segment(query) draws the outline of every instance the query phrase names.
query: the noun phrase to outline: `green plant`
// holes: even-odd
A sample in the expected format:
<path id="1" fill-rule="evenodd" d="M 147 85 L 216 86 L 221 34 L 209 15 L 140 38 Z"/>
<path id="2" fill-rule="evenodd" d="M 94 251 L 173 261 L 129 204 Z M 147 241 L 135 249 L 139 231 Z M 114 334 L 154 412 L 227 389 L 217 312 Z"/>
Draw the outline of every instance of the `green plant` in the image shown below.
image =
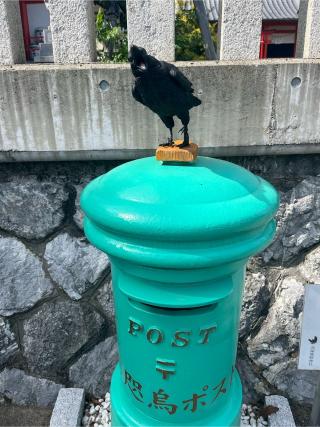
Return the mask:
<path id="1" fill-rule="evenodd" d="M 176 60 L 184 61 L 189 60 L 205 60 L 205 51 L 196 13 L 194 6 L 191 10 L 184 10 L 180 7 L 176 15 L 175 24 L 175 48 Z M 216 23 L 209 23 L 211 34 L 214 42 L 216 41 L 217 25 Z"/>
<path id="2" fill-rule="evenodd" d="M 202 37 L 197 18 L 196 12 L 194 7 L 190 10 L 184 10 L 180 7 L 176 15 L 175 24 L 175 42 L 176 60 L 205 60 L 205 54 Z M 127 38 L 127 31 L 119 25 L 113 26 L 105 18 L 105 12 L 103 8 L 100 8 L 97 14 L 96 21 L 96 34 L 98 42 L 97 56 L 100 62 L 111 63 L 120 63 L 127 62 L 128 51 Z M 211 34 L 215 43 L 217 36 L 217 23 L 209 23 Z"/>
<path id="3" fill-rule="evenodd" d="M 108 63 L 120 63 L 127 62 L 128 53 L 127 40 L 127 35 L 126 30 L 118 26 L 112 26 L 109 22 L 105 20 L 105 14 L 104 9 L 100 8 L 97 14 L 96 21 L 96 35 L 98 42 L 98 47 L 97 51 L 98 61 Z"/>

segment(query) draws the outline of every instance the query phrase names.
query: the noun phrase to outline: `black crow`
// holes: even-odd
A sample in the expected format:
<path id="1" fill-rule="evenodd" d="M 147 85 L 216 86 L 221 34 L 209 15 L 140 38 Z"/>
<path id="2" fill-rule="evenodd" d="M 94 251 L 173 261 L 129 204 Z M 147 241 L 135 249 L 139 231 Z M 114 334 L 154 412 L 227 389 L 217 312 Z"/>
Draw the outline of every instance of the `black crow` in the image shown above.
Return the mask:
<path id="1" fill-rule="evenodd" d="M 189 145 L 188 125 L 190 120 L 189 111 L 192 107 L 200 105 L 201 101 L 193 95 L 194 90 L 192 84 L 180 70 L 172 64 L 158 60 L 154 57 L 148 54 L 144 48 L 133 45 L 130 49 L 129 57 L 128 57 L 135 80 L 132 90 L 133 97 L 138 101 L 149 108 L 158 115 L 165 125 L 170 131 L 170 137 L 167 143 L 159 145 L 164 146 L 174 146 L 172 130 L 174 126 L 173 116 L 177 116 L 181 121 L 184 127 L 179 131 L 184 134 L 183 144 L 177 145 L 181 148 Z"/>

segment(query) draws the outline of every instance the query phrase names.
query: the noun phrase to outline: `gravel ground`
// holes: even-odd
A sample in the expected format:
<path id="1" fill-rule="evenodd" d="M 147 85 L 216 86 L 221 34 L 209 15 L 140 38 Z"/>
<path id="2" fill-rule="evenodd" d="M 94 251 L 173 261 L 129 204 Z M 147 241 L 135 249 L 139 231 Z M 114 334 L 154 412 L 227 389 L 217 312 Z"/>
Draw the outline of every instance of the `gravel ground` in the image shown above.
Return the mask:
<path id="1" fill-rule="evenodd" d="M 260 415 L 261 408 L 257 406 L 255 406 L 243 404 L 242 406 L 241 423 L 241 427 L 247 427 L 245 426 L 256 427 L 261 427 L 268 426 L 268 421 Z"/>
<path id="2" fill-rule="evenodd" d="M 111 413 L 110 398 L 110 394 L 111 393 L 107 392 L 104 398 L 98 399 L 93 399 L 85 404 L 85 411 L 84 416 L 82 420 L 82 425 L 85 427 L 107 427 L 111 426 Z"/>
<path id="3" fill-rule="evenodd" d="M 86 403 L 85 408 L 85 412 L 84 416 L 82 420 L 82 425 L 85 427 L 111 427 L 111 414 L 110 395 L 108 391 L 104 398 L 98 399 L 94 399 Z M 259 414 L 260 410 L 257 406 L 243 404 L 242 408 L 241 423 L 241 427 L 263 427 L 268 426 L 268 422 Z"/>

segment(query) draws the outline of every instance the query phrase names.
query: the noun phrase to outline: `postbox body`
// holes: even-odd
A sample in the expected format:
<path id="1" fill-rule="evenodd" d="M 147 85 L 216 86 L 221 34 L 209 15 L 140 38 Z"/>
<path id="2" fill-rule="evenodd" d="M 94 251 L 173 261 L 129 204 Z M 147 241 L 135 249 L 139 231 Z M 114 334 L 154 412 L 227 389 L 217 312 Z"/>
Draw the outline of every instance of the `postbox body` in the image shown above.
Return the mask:
<path id="1" fill-rule="evenodd" d="M 164 165 L 151 158 L 134 161 L 121 166 L 90 183 L 82 194 L 81 204 L 85 214 L 85 233 L 91 242 L 109 255 L 111 261 L 120 361 L 113 375 L 111 387 L 112 421 L 113 426 L 187 425 L 218 426 L 239 425 L 242 399 L 241 384 L 235 367 L 240 313 L 246 264 L 249 257 L 265 247 L 272 239 L 275 229 L 273 217 L 278 205 L 278 195 L 271 185 L 242 168 L 224 161 L 200 157 L 194 165 Z"/>

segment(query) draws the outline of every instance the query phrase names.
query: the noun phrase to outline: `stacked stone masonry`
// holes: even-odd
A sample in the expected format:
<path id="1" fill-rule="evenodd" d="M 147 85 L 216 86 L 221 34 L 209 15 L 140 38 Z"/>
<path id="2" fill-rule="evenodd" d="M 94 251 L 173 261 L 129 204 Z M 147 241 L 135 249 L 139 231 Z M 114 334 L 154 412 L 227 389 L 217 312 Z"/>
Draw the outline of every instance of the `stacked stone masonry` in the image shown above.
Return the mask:
<path id="1" fill-rule="evenodd" d="M 111 373 L 117 360 L 117 349 L 110 267 L 108 258 L 87 242 L 83 234 L 79 197 L 82 189 L 90 180 L 116 166 L 116 162 L 7 163 L 0 166 L 0 395 L 17 404 L 51 406 L 62 386 L 84 387 L 89 395 L 101 397 L 109 386 Z M 281 205 L 278 215 L 278 227 L 276 239 L 264 253 L 249 261 L 241 320 L 238 365 L 243 380 L 246 402 L 255 401 L 266 393 L 281 393 L 299 405 L 311 404 L 317 379 L 315 373 L 297 370 L 297 358 L 304 289 L 306 283 L 320 283 L 320 155 L 306 156 L 246 157 L 229 159 L 264 177 L 273 183 L 281 194 Z"/>

